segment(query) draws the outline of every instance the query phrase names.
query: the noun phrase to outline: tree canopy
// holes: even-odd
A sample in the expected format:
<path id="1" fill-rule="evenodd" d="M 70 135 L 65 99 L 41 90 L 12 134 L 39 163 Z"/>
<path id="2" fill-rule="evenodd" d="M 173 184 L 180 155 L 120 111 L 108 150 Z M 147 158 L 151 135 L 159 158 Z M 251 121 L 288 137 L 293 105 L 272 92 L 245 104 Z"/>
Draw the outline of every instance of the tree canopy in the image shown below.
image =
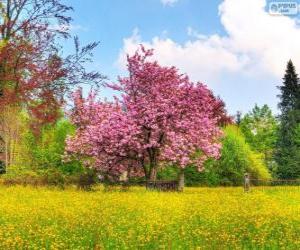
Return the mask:
<path id="1" fill-rule="evenodd" d="M 155 62 L 148 60 L 153 51 L 142 48 L 132 56 L 128 57 L 128 65 L 129 77 L 119 78 L 119 83 L 107 85 L 120 92 L 122 97 L 111 103 L 97 101 L 92 93 L 86 101 L 78 91 L 75 95 L 75 108 L 71 118 L 78 127 L 75 137 L 69 139 L 67 149 L 69 153 L 92 157 L 94 167 L 98 168 L 102 173 L 116 175 L 126 170 L 132 173 L 143 173 L 147 179 L 155 180 L 158 166 L 164 163 L 171 163 L 182 168 L 192 163 L 197 165 L 199 169 L 202 169 L 204 161 L 210 157 L 219 158 L 220 145 L 219 140 L 222 134 L 218 126 L 219 122 L 227 115 L 222 111 L 220 113 L 220 100 L 214 97 L 211 91 L 204 85 L 200 83 L 192 83 L 186 75 L 179 74 L 175 67 L 164 67 Z M 197 157 L 195 153 L 197 150 L 202 152 Z"/>
<path id="2" fill-rule="evenodd" d="M 278 123 L 276 119 L 273 115 L 271 110 L 266 104 L 261 107 L 255 105 L 253 109 L 243 117 L 240 123 L 240 128 L 243 133 L 245 137 L 246 142 L 251 146 L 252 150 L 263 153 L 265 162 L 268 166 L 270 170 L 275 174 L 276 170 L 274 164 L 274 151 L 277 139 L 277 135 Z"/>

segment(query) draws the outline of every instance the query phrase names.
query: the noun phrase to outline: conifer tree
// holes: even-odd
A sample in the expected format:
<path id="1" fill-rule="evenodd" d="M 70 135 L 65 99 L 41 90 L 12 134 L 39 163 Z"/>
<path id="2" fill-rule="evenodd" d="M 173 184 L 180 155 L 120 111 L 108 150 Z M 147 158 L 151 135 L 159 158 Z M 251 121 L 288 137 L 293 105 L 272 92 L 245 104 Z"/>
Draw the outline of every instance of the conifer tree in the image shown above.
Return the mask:
<path id="1" fill-rule="evenodd" d="M 278 164 L 278 168 L 277 173 L 279 178 L 300 178 L 300 142 L 299 138 L 300 110 L 300 88 L 299 79 L 294 66 L 290 59 L 287 64 L 287 68 L 283 80 L 283 85 L 278 87 L 281 92 L 279 96 L 280 99 L 279 108 L 281 112 L 280 117 L 280 127 L 278 136 L 277 147 L 276 159 Z"/>
<path id="2" fill-rule="evenodd" d="M 238 126 L 240 125 L 242 119 L 242 115 L 241 111 L 237 111 L 235 118 L 235 121 Z"/>

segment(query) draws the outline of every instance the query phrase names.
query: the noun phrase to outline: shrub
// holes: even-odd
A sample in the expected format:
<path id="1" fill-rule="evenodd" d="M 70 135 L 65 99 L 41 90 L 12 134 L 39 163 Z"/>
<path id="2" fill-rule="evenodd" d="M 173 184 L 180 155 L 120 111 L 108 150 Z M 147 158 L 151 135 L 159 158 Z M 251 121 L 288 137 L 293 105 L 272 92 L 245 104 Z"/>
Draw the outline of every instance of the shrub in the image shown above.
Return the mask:
<path id="1" fill-rule="evenodd" d="M 77 183 L 77 188 L 80 189 L 84 190 L 89 191 L 91 190 L 93 185 L 96 184 L 98 179 L 95 171 L 91 169 L 88 169 L 82 173 L 79 174 L 77 178 L 76 185 Z"/>
<path id="2" fill-rule="evenodd" d="M 157 174 L 157 179 L 160 180 L 176 180 L 178 177 L 178 171 L 179 173 L 178 167 L 174 166 L 170 165 L 172 166 L 168 166 L 160 170 Z"/>
<path id="3" fill-rule="evenodd" d="M 66 179 L 62 172 L 54 168 L 50 168 L 45 171 L 42 172 L 40 176 L 42 179 L 44 184 L 52 186 L 57 186 L 61 188 L 64 188 L 66 181 Z"/>
<path id="4" fill-rule="evenodd" d="M 12 166 L 9 168 L 9 172 L 1 176 L 3 185 L 22 185 L 27 186 L 25 185 L 38 186 L 57 186 L 63 188 L 65 184 L 65 177 L 62 172 L 56 169 L 51 169 L 36 171 L 34 171 L 30 169 L 25 167 L 16 166 Z"/>
<path id="5" fill-rule="evenodd" d="M 43 178 L 40 177 L 36 172 L 30 171 L 23 171 L 23 172 L 16 174 L 15 173 L 5 174 L 1 177 L 2 181 L 2 184 L 9 186 L 15 185 L 19 185 L 28 186 L 26 185 L 35 186 L 39 186 L 44 185 Z"/>

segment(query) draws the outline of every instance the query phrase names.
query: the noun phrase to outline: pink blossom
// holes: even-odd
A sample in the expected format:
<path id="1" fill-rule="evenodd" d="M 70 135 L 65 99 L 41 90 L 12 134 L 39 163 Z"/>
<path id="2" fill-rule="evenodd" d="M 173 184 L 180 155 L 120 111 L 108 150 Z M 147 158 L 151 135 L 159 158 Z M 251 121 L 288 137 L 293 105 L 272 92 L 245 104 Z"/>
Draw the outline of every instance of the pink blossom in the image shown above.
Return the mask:
<path id="1" fill-rule="evenodd" d="M 182 168 L 195 163 L 201 170 L 205 160 L 211 157 L 218 158 L 220 151 L 219 139 L 222 134 L 218 126 L 220 119 L 224 116 L 223 112 L 216 114 L 216 107 L 220 108 L 220 102 L 204 84 L 191 82 L 186 75 L 179 74 L 175 67 L 162 67 L 156 62 L 150 62 L 146 59 L 152 55 L 153 51 L 146 50 L 142 47 L 141 52 L 137 51 L 134 55 L 128 58 L 128 65 L 129 77 L 119 78 L 118 83 L 107 85 L 121 93 L 120 98 L 111 103 L 96 100 L 94 92 L 90 94 L 87 99 L 82 98 L 81 90 L 74 93 L 74 100 L 75 106 L 71 116 L 73 122 L 78 126 L 75 136 L 67 140 L 67 152 L 71 154 L 94 159 L 93 166 L 103 173 L 118 176 L 123 170 L 128 170 L 133 174 L 140 174 L 144 172 L 145 177 L 150 178 L 151 171 L 157 168 L 159 163 L 175 164 Z M 200 151 L 201 155 L 195 158 L 195 151 Z"/>

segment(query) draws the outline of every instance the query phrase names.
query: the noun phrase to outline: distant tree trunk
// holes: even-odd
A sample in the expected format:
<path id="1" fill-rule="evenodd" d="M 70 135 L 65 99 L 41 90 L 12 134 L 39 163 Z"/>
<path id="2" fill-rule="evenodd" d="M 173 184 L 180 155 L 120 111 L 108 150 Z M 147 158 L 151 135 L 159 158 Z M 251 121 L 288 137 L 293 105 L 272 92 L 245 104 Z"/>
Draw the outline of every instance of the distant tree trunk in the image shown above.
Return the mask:
<path id="1" fill-rule="evenodd" d="M 178 189 L 179 191 L 183 191 L 184 187 L 185 183 L 184 185 L 184 177 L 185 179 L 184 174 L 184 169 L 181 168 L 179 173 L 178 184 Z"/>
<path id="2" fill-rule="evenodd" d="M 9 147 L 8 148 L 8 143 L 9 142 L 5 141 L 5 159 L 6 171 L 9 165 L 8 149 Z"/>

